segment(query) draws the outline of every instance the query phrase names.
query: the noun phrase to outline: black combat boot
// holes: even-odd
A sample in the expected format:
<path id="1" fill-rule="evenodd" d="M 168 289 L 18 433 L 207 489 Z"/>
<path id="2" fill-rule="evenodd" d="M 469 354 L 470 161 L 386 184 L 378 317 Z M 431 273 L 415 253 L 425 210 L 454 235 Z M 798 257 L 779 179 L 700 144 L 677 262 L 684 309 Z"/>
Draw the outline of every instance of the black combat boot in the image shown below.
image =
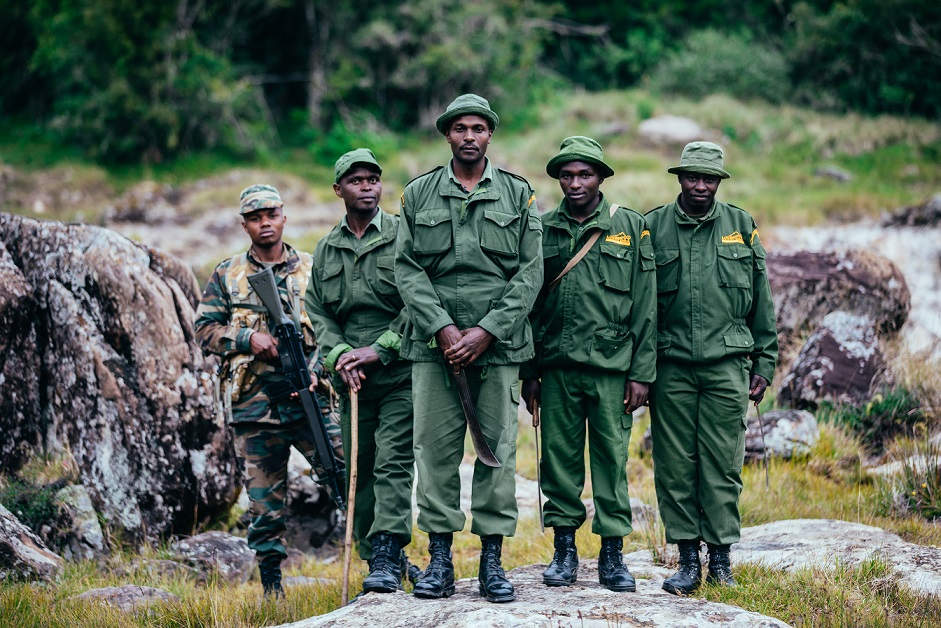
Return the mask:
<path id="1" fill-rule="evenodd" d="M 391 534 L 384 532 L 379 532 L 371 537 L 373 555 L 370 561 L 370 572 L 363 582 L 363 592 L 391 593 L 401 589 L 402 577 L 400 558 L 401 548 L 398 540 Z"/>
<path id="2" fill-rule="evenodd" d="M 554 553 L 552 561 L 548 567 L 543 573 L 544 584 L 548 586 L 568 586 L 574 584 L 577 580 L 578 567 L 579 563 L 575 539 L 576 527 L 554 527 Z"/>
<path id="3" fill-rule="evenodd" d="M 730 545 L 721 545 L 707 544 L 709 557 L 707 582 L 724 586 L 733 587 L 737 586 L 732 573 L 730 562 Z"/>
<path id="4" fill-rule="evenodd" d="M 449 597 L 455 593 L 454 580 L 454 569 L 451 552 L 452 534 L 429 533 L 429 551 L 431 556 L 429 564 L 422 577 L 415 586 L 413 592 L 416 597 L 433 599 Z"/>
<path id="5" fill-rule="evenodd" d="M 599 583 L 614 592 L 636 592 L 635 580 L 623 563 L 622 551 L 623 543 L 622 537 L 603 537 L 598 562 Z"/>
<path id="6" fill-rule="evenodd" d="M 664 581 L 663 590 L 676 595 L 691 595 L 699 586 L 702 579 L 702 570 L 699 556 L 700 540 L 678 542 L 679 556 L 679 564 L 677 573 Z"/>
<path id="7" fill-rule="evenodd" d="M 480 595 L 486 597 L 487 601 L 497 603 L 515 601 L 514 586 L 509 582 L 501 565 L 503 535 L 489 535 L 480 537 L 482 546 L 478 579 Z"/>
<path id="8" fill-rule="evenodd" d="M 263 588 L 263 594 L 265 598 L 283 599 L 284 595 L 284 590 L 282 586 L 281 563 L 281 557 L 264 559 L 259 565 L 259 569 L 260 577 Z"/>
<path id="9" fill-rule="evenodd" d="M 422 577 L 423 573 L 417 565 L 410 563 L 404 549 L 400 553 L 400 572 L 406 576 L 409 582 L 414 586 Z"/>

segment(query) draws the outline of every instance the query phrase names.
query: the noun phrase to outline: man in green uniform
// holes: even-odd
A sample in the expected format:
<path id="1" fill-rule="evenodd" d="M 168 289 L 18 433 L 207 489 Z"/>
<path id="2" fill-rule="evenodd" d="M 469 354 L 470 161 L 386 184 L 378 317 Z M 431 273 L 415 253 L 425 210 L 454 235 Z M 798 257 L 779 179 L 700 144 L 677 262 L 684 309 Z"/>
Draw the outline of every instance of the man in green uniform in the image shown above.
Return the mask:
<path id="1" fill-rule="evenodd" d="M 363 583 L 364 592 L 394 592 L 401 587 L 404 548 L 411 540 L 412 520 L 411 499 L 413 478 L 411 364 L 398 357 L 406 316 L 392 274 L 399 217 L 382 211 L 379 205 L 382 191 L 381 168 L 371 150 L 360 147 L 341 156 L 336 163 L 334 192 L 344 201 L 346 212 L 338 225 L 320 241 L 314 254 L 314 268 L 305 301 L 322 351 L 326 354 L 325 368 L 332 373 L 341 397 L 341 415 L 345 460 L 350 460 L 351 405 L 349 391 L 356 391 L 359 397 L 357 485 L 353 531 L 359 541 L 360 556 L 370 562 L 370 573 Z"/>
<path id="2" fill-rule="evenodd" d="M 773 376 L 778 352 L 774 309 L 766 268 L 766 256 L 753 218 L 739 207 L 714 200 L 720 181 L 731 176 L 723 168 L 723 150 L 711 142 L 692 142 L 684 148 L 679 165 L 667 171 L 678 176 L 681 192 L 675 201 L 647 213 L 656 255 L 658 303 L 657 378 L 650 400 L 656 490 L 667 541 L 679 544 L 679 571 L 664 582 L 663 589 L 675 594 L 690 594 L 701 582 L 700 543 L 706 541 L 709 557 L 709 580 L 734 587 L 728 547 L 740 539 L 739 502 L 748 398 L 759 403 Z"/>
<path id="3" fill-rule="evenodd" d="M 578 558 L 574 534 L 587 515 L 581 496 L 585 479 L 584 449 L 587 426 L 595 514 L 591 530 L 603 538 L 598 563 L 599 583 L 614 591 L 635 591 L 635 581 L 622 562 L 623 537 L 632 531 L 626 467 L 634 410 L 645 404 L 656 372 L 655 318 L 656 314 L 656 280 L 653 248 L 645 220 L 638 212 L 611 204 L 600 191 L 601 182 L 615 173 L 603 160 L 602 146 L 590 138 L 578 136 L 563 139 L 559 153 L 548 162 L 546 173 L 559 180 L 564 196 L 559 207 L 543 216 L 543 251 L 546 282 L 533 313 L 538 358 L 524 370 L 523 396 L 531 412 L 541 400 L 543 433 L 541 471 L 542 487 L 546 497 L 545 524 L 554 528 L 555 554 L 542 579 L 549 586 L 569 586 L 577 580 Z M 568 265 L 584 250 L 573 266 Z M 567 266 L 570 270 L 556 280 Z"/>
<path id="4" fill-rule="evenodd" d="M 315 344 L 312 325 L 302 305 L 301 296 L 308 283 L 312 266 L 312 256 L 296 251 L 281 240 L 286 218 L 280 193 L 271 185 L 254 185 L 245 189 L 240 196 L 241 224 L 253 243 L 248 251 L 224 261 L 216 267 L 205 289 L 196 314 L 195 336 L 204 352 L 221 355 L 223 362 L 219 377 L 224 392 L 222 400 L 235 433 L 237 454 L 244 464 L 244 485 L 250 500 L 252 521 L 248 533 L 248 545 L 256 552 L 265 595 L 282 595 L 280 564 L 286 555 L 283 536 L 285 529 L 284 511 L 289 453 L 292 445 L 310 461 L 315 472 L 322 477 L 324 468 L 316 454 L 315 440 L 300 403 L 288 400 L 277 404 L 270 399 L 266 389 L 284 382 L 284 376 L 275 367 L 280 364 L 277 341 L 269 332 L 268 316 L 246 277 L 269 267 L 274 272 L 284 311 L 298 321 L 313 381 L 322 369 L 322 360 Z M 318 397 L 338 463 L 343 462 L 339 421 L 326 396 Z"/>
<path id="5" fill-rule="evenodd" d="M 460 465 L 467 426 L 456 386 L 448 373 L 461 368 L 467 377 L 483 435 L 502 467 L 494 468 L 475 462 L 472 489 L 472 532 L 482 538 L 479 578 L 481 595 L 494 602 L 511 601 L 516 595 L 500 564 L 503 537 L 515 534 L 518 513 L 515 497 L 515 452 L 518 427 L 519 365 L 535 355 L 528 316 L 543 278 L 539 219 L 533 190 L 526 180 L 493 166 L 485 156 L 499 118 L 485 99 L 470 93 L 456 98 L 436 121 L 436 128 L 447 138 L 453 157 L 448 165 L 416 178 L 405 187 L 397 244 L 395 277 L 410 317 L 402 341 L 402 356 L 413 361 L 414 439 L 418 478 L 419 528 L 429 533 L 430 564 L 415 589 L 416 597 L 443 598 L 454 593 L 454 575 L 450 549 L 453 532 L 462 530 L 466 519 L 460 508 Z"/>

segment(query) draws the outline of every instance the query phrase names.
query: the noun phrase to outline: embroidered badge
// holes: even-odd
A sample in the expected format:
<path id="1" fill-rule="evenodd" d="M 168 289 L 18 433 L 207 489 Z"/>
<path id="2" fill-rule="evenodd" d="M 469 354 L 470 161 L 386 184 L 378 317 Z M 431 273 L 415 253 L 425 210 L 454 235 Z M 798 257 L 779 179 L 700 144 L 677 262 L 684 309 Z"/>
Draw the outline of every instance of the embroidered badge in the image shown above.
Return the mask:
<path id="1" fill-rule="evenodd" d="M 624 246 L 631 246 L 631 236 L 620 231 L 617 235 L 610 235 L 606 237 L 605 242 L 612 242 Z"/>
<path id="2" fill-rule="evenodd" d="M 743 238 L 740 232 L 736 231 L 732 233 L 721 238 L 722 243 L 727 244 L 734 244 L 732 243 L 744 244 Z"/>
<path id="3" fill-rule="evenodd" d="M 642 240 L 645 237 L 649 237 L 650 235 L 650 234 L 649 230 L 645 229 L 646 230 L 643 230 L 640 237 L 641 237 Z"/>
<path id="4" fill-rule="evenodd" d="M 760 235 L 759 237 L 757 227 L 752 233 L 750 239 L 750 245 L 754 245 L 755 240 L 757 237 L 760 243 Z"/>
<path id="5" fill-rule="evenodd" d="M 529 207 L 536 201 L 536 197 L 534 193 L 530 198 L 527 203 L 527 207 Z"/>

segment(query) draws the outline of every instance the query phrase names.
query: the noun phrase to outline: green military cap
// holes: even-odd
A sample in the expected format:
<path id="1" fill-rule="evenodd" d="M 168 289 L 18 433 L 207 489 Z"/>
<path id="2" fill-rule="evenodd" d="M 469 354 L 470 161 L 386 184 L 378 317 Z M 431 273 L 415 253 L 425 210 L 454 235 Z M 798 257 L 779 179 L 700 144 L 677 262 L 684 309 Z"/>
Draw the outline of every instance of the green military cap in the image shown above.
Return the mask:
<path id="1" fill-rule="evenodd" d="M 585 136 L 573 136 L 564 139 L 560 146 L 560 152 L 549 161 L 546 167 L 546 171 L 552 178 L 558 178 L 562 165 L 575 161 L 580 161 L 592 164 L 598 167 L 600 177 L 607 178 L 614 174 L 614 170 L 603 161 L 603 153 L 601 145 L 593 139 Z"/>
<path id="2" fill-rule="evenodd" d="M 499 122 L 499 117 L 490 107 L 489 102 L 484 98 L 475 94 L 469 93 L 458 97 L 448 105 L 447 110 L 438 117 L 435 124 L 438 131 L 443 134 L 447 134 L 451 121 L 465 115 L 478 115 L 488 120 L 491 130 L 495 129 Z"/>
<path id="3" fill-rule="evenodd" d="M 241 192 L 240 199 L 240 214 L 242 215 L 265 208 L 279 208 L 283 207 L 283 202 L 277 189 L 272 186 L 264 184 L 256 184 L 245 189 Z"/>
<path id="4" fill-rule="evenodd" d="M 375 167 L 374 169 L 381 175 L 382 169 L 377 160 L 373 152 L 367 148 L 357 148 L 342 155 L 337 161 L 335 165 L 335 182 L 338 183 L 343 176 L 357 164 L 367 164 Z"/>
<path id="5" fill-rule="evenodd" d="M 684 172 L 689 172 L 712 175 L 725 179 L 731 176 L 723 167 L 723 149 L 715 143 L 704 141 L 695 141 L 686 145 L 683 150 L 679 165 L 668 169 L 668 173 L 677 174 Z"/>

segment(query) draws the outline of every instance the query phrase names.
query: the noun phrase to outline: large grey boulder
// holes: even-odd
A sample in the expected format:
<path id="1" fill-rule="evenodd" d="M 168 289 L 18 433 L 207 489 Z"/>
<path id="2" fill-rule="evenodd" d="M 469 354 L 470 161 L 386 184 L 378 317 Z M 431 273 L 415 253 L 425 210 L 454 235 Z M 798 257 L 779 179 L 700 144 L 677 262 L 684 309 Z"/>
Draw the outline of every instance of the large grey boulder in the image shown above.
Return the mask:
<path id="1" fill-rule="evenodd" d="M 342 540 L 343 531 L 339 511 L 326 490 L 311 478 L 311 468 L 304 456 L 292 448 L 288 468 L 288 484 L 285 508 L 286 524 L 285 540 L 288 546 L 295 548 L 307 554 L 326 556 L 335 554 Z"/>
<path id="2" fill-rule="evenodd" d="M 175 258 L 146 249 L 109 230 L 87 225 L 67 225 L 0 213 L 0 354 L 6 356 L 0 371 L 0 471 L 14 473 L 34 455 L 72 454 L 96 512 L 116 531 L 122 531 L 129 540 L 156 539 L 174 532 L 189 532 L 197 523 L 225 512 L 236 497 L 236 466 L 231 434 L 213 405 L 213 378 L 217 361 L 206 359 L 194 341 L 192 327 L 198 290 L 193 273 Z"/>
<path id="3" fill-rule="evenodd" d="M 777 401 L 786 406 L 801 409 L 816 409 L 823 400 L 835 405 L 848 404 L 857 406 L 866 403 L 874 394 L 878 376 L 882 374 L 886 364 L 876 336 L 876 325 L 870 318 L 839 311 L 826 315 L 818 328 L 807 341 L 794 362 L 791 371 L 783 380 L 777 394 Z"/>
<path id="4" fill-rule="evenodd" d="M 201 571 L 205 577 L 216 573 L 224 582 L 245 584 L 250 578 L 255 566 L 255 556 L 244 538 L 217 531 L 213 531 L 200 534 L 174 542 L 170 547 L 171 556 L 174 560 L 185 563 Z"/>
<path id="5" fill-rule="evenodd" d="M 61 557 L 49 550 L 39 538 L 25 526 L 8 510 L 0 503 L 0 582 L 6 579 L 52 581 L 60 573 L 63 563 Z"/>
<path id="6" fill-rule="evenodd" d="M 705 139 L 704 132 L 696 122 L 688 118 L 670 115 L 662 115 L 645 120 L 638 125 L 638 132 L 641 138 L 645 143 L 656 146 L 681 146 L 692 141 Z"/>
<path id="7" fill-rule="evenodd" d="M 872 526 L 840 520 L 796 519 L 776 522 L 742 529 L 741 542 L 732 548 L 733 564 L 756 563 L 789 572 L 811 568 L 851 567 L 875 559 L 883 560 L 903 584 L 919 594 L 936 596 L 941 594 L 941 548 L 921 546 L 903 541 L 898 535 Z"/>
<path id="8" fill-rule="evenodd" d="M 82 485 L 70 485 L 57 492 L 53 499 L 59 514 L 59 520 L 65 524 L 59 523 L 56 530 L 49 530 L 48 533 L 55 536 L 57 546 L 65 560 L 88 560 L 104 558 L 110 551 L 95 510 L 87 491 Z"/>
<path id="9" fill-rule="evenodd" d="M 763 460 L 766 452 L 770 456 L 787 459 L 797 455 L 803 455 L 809 453 L 819 438 L 819 426 L 814 415 L 806 410 L 783 409 L 766 412 L 760 417 L 754 415 L 747 418 L 745 460 L 753 462 Z"/>
<path id="10" fill-rule="evenodd" d="M 509 604 L 493 604 L 480 597 L 476 578 L 457 581 L 455 595 L 445 600 L 418 600 L 406 593 L 384 594 L 367 594 L 345 607 L 329 613 L 281 626 L 285 628 L 353 627 L 370 626 L 421 628 L 453 627 L 468 628 L 570 626 L 584 626 L 588 628 L 606 628 L 610 626 L 663 626 L 768 628 L 788 626 L 782 621 L 729 605 L 692 598 L 673 596 L 661 590 L 662 578 L 637 577 L 637 593 L 615 593 L 598 585 L 596 560 L 581 561 L 578 582 L 570 587 L 546 587 L 542 582 L 543 564 L 513 569 L 508 575 L 516 589 L 516 601 Z"/>

